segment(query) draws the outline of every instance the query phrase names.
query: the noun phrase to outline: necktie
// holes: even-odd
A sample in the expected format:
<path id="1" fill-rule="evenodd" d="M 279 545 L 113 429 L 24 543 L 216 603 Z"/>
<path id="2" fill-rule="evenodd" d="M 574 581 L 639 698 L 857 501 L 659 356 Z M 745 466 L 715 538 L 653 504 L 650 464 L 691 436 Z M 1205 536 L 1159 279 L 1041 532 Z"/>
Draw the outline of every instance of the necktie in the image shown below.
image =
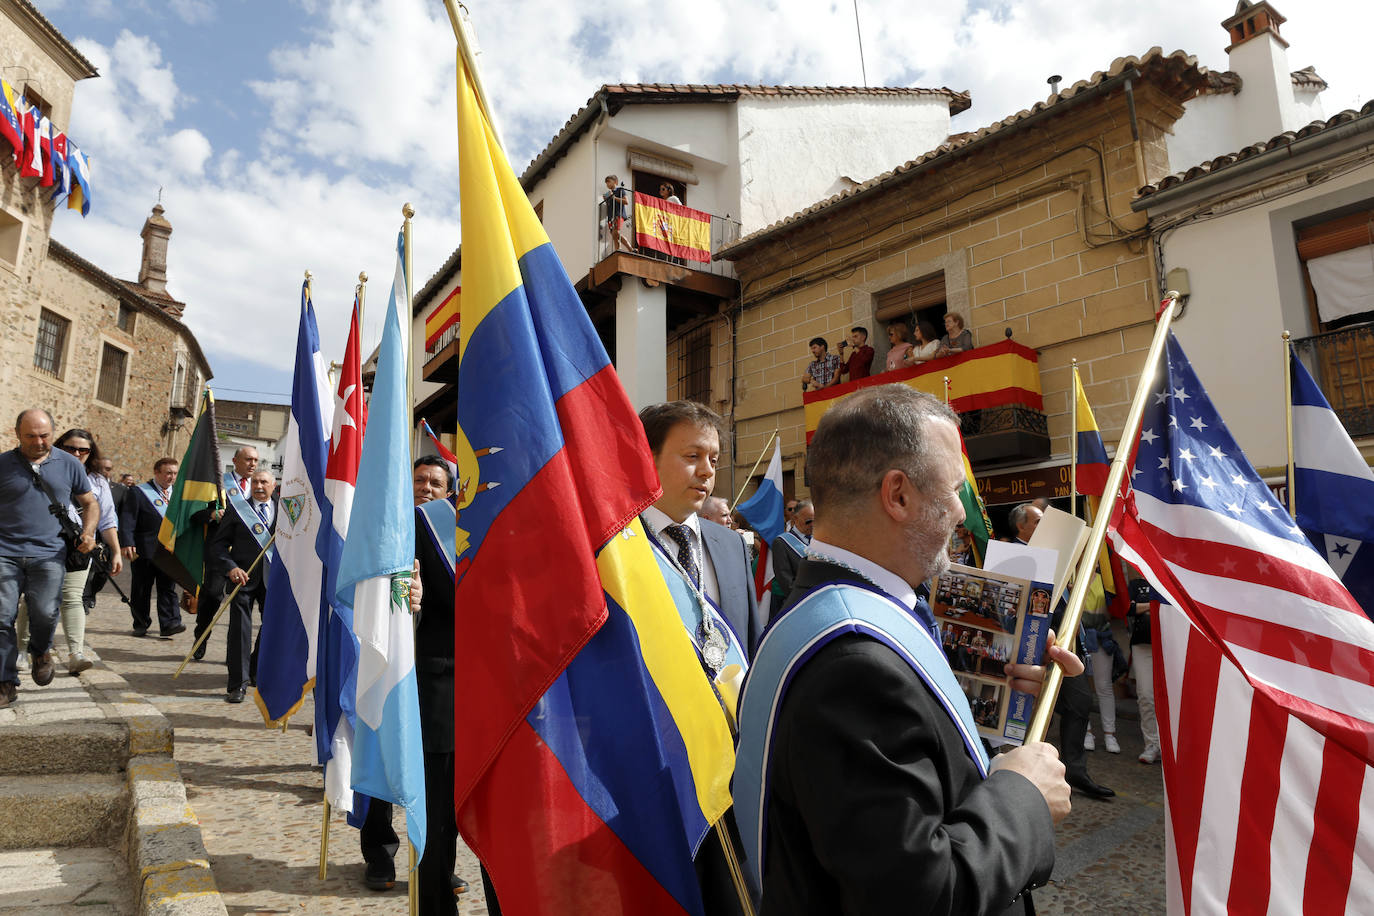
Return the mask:
<path id="1" fill-rule="evenodd" d="M 664 528 L 663 532 L 677 547 L 677 556 L 680 566 L 687 574 L 694 585 L 700 586 L 701 576 L 689 538 L 688 528 L 684 525 L 671 525 Z"/>
<path id="2" fill-rule="evenodd" d="M 267 512 L 267 505 L 264 501 L 256 504 L 256 509 L 258 514 L 264 523 L 265 524 L 270 524 Z"/>
<path id="3" fill-rule="evenodd" d="M 248 479 L 244 478 L 240 478 L 239 484 L 241 491 L 244 495 L 248 495 Z"/>

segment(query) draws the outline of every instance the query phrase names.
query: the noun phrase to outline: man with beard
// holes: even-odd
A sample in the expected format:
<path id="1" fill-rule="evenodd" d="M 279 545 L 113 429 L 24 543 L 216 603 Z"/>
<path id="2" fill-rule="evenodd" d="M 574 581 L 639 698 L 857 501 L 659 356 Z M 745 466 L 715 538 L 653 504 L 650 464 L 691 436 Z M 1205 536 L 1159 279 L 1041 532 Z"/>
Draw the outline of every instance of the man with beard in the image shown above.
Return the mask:
<path id="1" fill-rule="evenodd" d="M 734 800 L 748 868 L 762 881 L 762 914 L 887 913 L 918 907 L 926 913 L 981 914 L 1031 909 L 1027 889 L 1047 881 L 1054 864 L 1054 824 L 1068 814 L 1070 793 L 1053 746 L 1033 742 L 989 761 L 967 698 L 951 670 L 924 592 L 926 583 L 948 568 L 947 542 L 964 515 L 959 497 L 963 476 L 957 417 L 942 401 L 902 385 L 886 385 L 863 390 L 825 413 L 809 447 L 807 468 L 817 512 L 814 535 L 788 601 L 762 641 L 742 696 Z M 1038 693 L 1043 668 L 1008 665 L 1009 686 Z M 1072 675 L 1083 670 L 1074 656 L 1052 645 L 1046 652 Z"/>

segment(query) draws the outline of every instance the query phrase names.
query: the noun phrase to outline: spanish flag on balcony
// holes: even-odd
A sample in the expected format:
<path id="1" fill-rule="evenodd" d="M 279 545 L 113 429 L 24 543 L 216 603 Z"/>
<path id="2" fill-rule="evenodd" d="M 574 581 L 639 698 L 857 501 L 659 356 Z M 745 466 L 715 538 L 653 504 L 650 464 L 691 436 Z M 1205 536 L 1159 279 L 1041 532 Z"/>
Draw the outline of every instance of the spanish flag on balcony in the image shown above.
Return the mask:
<path id="1" fill-rule="evenodd" d="M 426 350 L 432 350 L 435 344 L 446 331 L 460 321 L 460 300 L 461 286 L 454 289 L 443 301 L 425 320 Z"/>
<path id="2" fill-rule="evenodd" d="M 637 514 L 661 493 L 643 430 L 571 283 L 496 139 L 460 52 L 457 81 L 465 300 L 459 348 L 458 435 L 483 456 L 462 470 L 468 487 L 457 507 L 469 544 L 456 559 L 455 630 L 463 660 L 455 674 L 455 694 L 481 701 L 462 705 L 461 739 L 455 746 L 455 797 L 459 829 L 486 867 L 507 913 L 580 913 L 602 901 L 615 913 L 652 916 L 703 912 L 692 852 L 728 806 L 734 754 L 727 720 L 668 592 Z"/>
<path id="3" fill-rule="evenodd" d="M 699 262 L 710 263 L 710 214 L 641 193 L 635 193 L 634 222 L 637 244 L 641 247 L 655 250 L 674 257 Z"/>
<path id="4" fill-rule="evenodd" d="M 808 444 L 824 412 L 862 387 L 897 382 L 941 398 L 946 397 L 944 378 L 950 379 L 950 406 L 960 413 L 1008 405 L 1020 405 L 1036 410 L 1043 410 L 1037 351 L 1011 340 L 1004 340 L 997 343 L 909 368 L 893 370 L 832 387 L 803 393 L 803 402 Z"/>

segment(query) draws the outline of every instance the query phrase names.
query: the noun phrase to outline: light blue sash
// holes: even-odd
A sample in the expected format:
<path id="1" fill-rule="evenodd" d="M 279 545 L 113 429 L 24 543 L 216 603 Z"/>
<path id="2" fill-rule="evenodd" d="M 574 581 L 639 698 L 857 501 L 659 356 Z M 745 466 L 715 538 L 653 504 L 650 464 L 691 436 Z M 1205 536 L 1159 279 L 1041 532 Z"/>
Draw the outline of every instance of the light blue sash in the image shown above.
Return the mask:
<path id="1" fill-rule="evenodd" d="M 167 502 L 163 497 L 160 491 L 149 482 L 145 482 L 138 485 L 138 489 L 142 491 L 152 506 L 158 511 L 159 515 L 164 517 L 167 509 Z"/>
<path id="2" fill-rule="evenodd" d="M 417 507 L 422 523 L 423 528 L 443 560 L 450 578 L 455 577 L 456 561 L 456 509 L 448 499 L 439 499 L 424 503 Z"/>
<path id="3" fill-rule="evenodd" d="M 772 733 L 791 679 L 820 648 L 841 635 L 860 634 L 882 642 L 905 660 L 933 693 L 961 734 L 967 751 L 984 778 L 990 765 L 966 699 L 941 648 L 927 628 L 906 608 L 886 594 L 857 585 L 832 583 L 815 589 L 771 624 L 759 645 L 740 700 L 740 736 L 734 780 L 734 804 L 744 849 L 744 864 L 760 884 L 763 869 Z"/>
<path id="4" fill-rule="evenodd" d="M 780 536 L 784 543 L 797 554 L 798 558 L 803 558 L 806 554 L 807 546 L 799 536 L 789 531 L 784 531 Z"/>
<path id="5" fill-rule="evenodd" d="M 654 548 L 654 554 L 683 624 L 700 656 L 701 648 L 700 622 L 703 616 L 698 594 L 706 601 L 713 625 L 724 634 L 727 642 L 725 665 L 739 664 L 746 673 L 750 667 L 747 657 L 741 647 L 738 636 L 720 609 L 703 591 L 699 592 L 690 585 L 685 574 L 652 534 L 649 539 Z"/>
<path id="6" fill-rule="evenodd" d="M 266 549 L 268 562 L 274 559 L 274 549 L 268 546 L 271 539 L 268 527 L 243 495 L 237 483 L 229 472 L 225 472 L 223 483 L 223 489 L 230 505 L 234 510 L 245 527 L 251 532 L 261 549 Z"/>

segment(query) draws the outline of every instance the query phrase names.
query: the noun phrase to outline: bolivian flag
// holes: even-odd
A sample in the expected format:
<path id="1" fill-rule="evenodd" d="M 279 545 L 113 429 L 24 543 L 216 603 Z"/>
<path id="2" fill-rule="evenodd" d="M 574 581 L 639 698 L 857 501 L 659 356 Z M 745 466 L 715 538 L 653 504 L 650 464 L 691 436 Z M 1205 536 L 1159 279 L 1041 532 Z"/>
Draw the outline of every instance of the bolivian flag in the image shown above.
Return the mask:
<path id="1" fill-rule="evenodd" d="M 648 195 L 635 193 L 634 222 L 637 243 L 640 247 L 656 250 L 677 258 L 700 262 L 710 262 L 710 214 Z"/>
<path id="2" fill-rule="evenodd" d="M 169 575 L 186 591 L 196 594 L 204 579 L 205 542 L 210 510 L 223 505 L 219 482 L 221 478 L 213 416 L 213 396 L 207 387 L 204 393 L 199 417 L 186 452 L 181 461 L 158 536 L 159 546 L 153 559 L 154 564 Z"/>

